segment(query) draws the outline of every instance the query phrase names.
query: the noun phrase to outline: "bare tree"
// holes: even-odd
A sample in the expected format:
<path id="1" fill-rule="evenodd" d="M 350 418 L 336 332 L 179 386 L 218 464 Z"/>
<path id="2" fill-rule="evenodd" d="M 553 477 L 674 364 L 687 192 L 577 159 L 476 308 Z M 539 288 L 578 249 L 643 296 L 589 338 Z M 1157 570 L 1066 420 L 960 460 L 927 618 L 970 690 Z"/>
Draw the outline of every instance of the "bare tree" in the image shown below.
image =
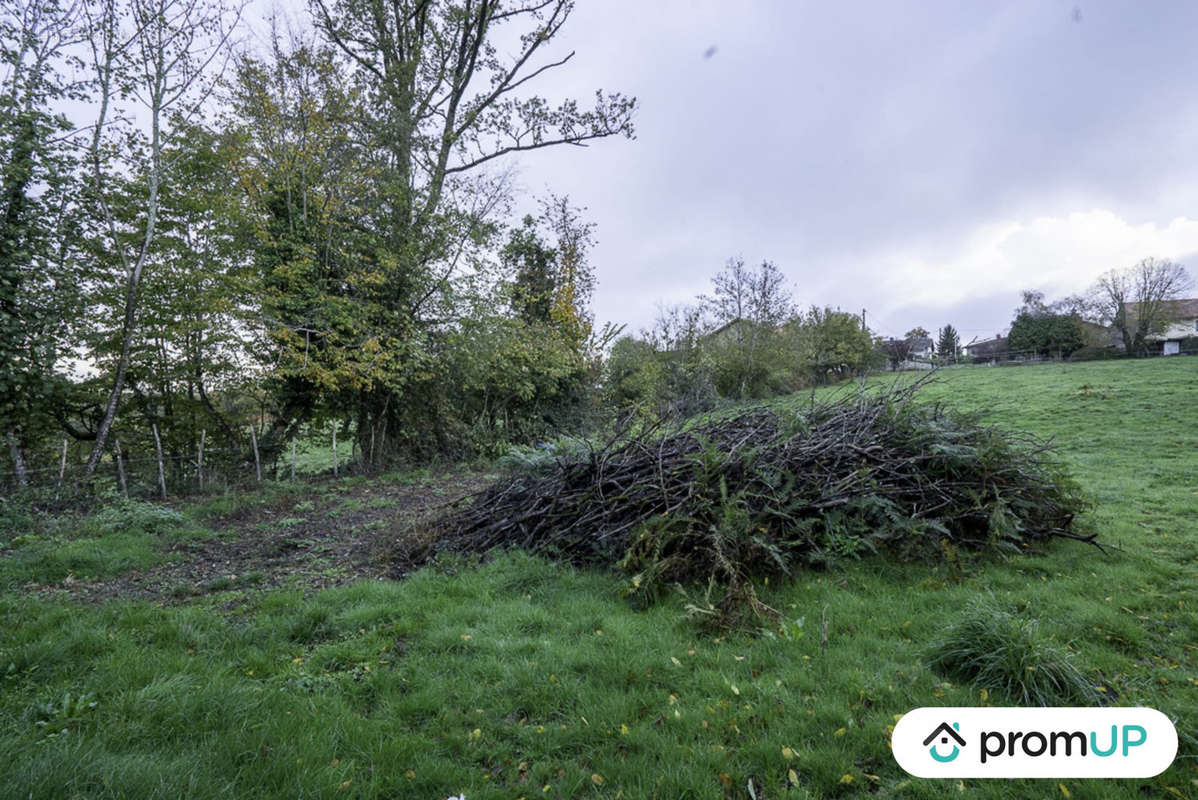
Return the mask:
<path id="1" fill-rule="evenodd" d="M 110 389 L 84 475 L 90 478 L 102 458 L 125 384 L 138 316 L 142 275 L 155 240 L 162 185 L 169 178 L 171 165 L 164 157 L 175 133 L 199 116 L 224 59 L 230 35 L 240 15 L 240 7 L 229 7 L 224 0 L 103 0 L 86 12 L 87 39 L 94 78 L 97 108 L 89 150 L 93 196 L 112 251 L 118 259 L 123 277 L 124 308 L 120 332 L 120 347 Z M 124 156 L 126 169 L 142 183 L 145 195 L 135 231 L 129 231 L 118 221 L 110 194 L 115 158 Z M 126 95 L 135 101 L 137 113 L 124 117 L 116 106 Z"/>
<path id="2" fill-rule="evenodd" d="M 758 353 L 766 338 L 772 335 L 778 327 L 795 313 L 792 295 L 780 270 L 772 262 L 763 261 L 758 269 L 747 268 L 742 257 L 728 259 L 722 271 L 713 276 L 713 293 L 699 298 L 703 308 L 712 316 L 716 325 L 732 325 L 730 333 L 738 346 L 742 363 L 750 367 L 755 365 Z M 745 394 L 750 370 L 745 369 L 737 394 Z"/>
<path id="3" fill-rule="evenodd" d="M 1168 304 L 1190 289 L 1193 283 L 1184 266 L 1170 260 L 1148 257 L 1129 268 L 1112 270 L 1100 277 L 1090 291 L 1091 300 L 1100 318 L 1105 322 L 1109 322 L 1121 335 L 1126 352 L 1131 355 L 1146 355 L 1148 337 L 1162 331 L 1168 325 Z"/>

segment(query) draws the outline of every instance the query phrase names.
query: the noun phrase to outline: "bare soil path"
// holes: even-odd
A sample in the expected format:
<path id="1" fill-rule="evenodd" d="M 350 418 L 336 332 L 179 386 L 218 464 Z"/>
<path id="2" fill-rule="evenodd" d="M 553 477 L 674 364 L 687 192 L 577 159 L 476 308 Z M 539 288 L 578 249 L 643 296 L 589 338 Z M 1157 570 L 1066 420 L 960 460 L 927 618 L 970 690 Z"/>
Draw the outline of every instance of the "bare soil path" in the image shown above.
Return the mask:
<path id="1" fill-rule="evenodd" d="M 308 592 L 365 579 L 399 578 L 404 573 L 393 557 L 393 543 L 410 521 L 479 489 L 494 475 L 458 471 L 408 480 L 380 478 L 343 481 L 315 480 L 301 493 L 288 492 L 236 495 L 211 499 L 190 509 L 212 535 L 164 545 L 168 560 L 156 566 L 93 581 L 72 580 L 37 588 L 47 592 L 67 592 L 74 600 L 97 601 L 118 597 L 142 599 L 170 603 L 231 589 L 291 587 Z"/>

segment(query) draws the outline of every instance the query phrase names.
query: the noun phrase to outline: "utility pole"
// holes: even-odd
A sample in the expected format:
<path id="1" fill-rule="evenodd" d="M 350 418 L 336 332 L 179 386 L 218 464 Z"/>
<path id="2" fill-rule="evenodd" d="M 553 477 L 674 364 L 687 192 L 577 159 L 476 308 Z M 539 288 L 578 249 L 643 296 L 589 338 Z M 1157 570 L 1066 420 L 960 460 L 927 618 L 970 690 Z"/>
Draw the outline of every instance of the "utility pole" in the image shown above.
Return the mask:
<path id="1" fill-rule="evenodd" d="M 866 322 L 866 309 L 863 307 L 861 317 L 861 326 L 863 331 L 867 331 Z"/>

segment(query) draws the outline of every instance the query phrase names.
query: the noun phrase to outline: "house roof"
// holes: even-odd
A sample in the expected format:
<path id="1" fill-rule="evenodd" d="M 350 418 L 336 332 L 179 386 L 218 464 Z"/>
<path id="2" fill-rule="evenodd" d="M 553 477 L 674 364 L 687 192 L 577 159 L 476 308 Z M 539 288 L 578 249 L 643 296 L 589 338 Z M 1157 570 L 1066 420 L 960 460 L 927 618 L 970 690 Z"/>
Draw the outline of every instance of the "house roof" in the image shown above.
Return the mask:
<path id="1" fill-rule="evenodd" d="M 1166 317 L 1170 319 L 1177 319 L 1198 318 L 1198 298 L 1186 298 L 1164 301 L 1163 308 Z M 1136 302 L 1129 302 L 1124 304 L 1127 313 L 1134 316 L 1140 304 Z"/>
<path id="2" fill-rule="evenodd" d="M 967 344 L 963 345 L 963 349 L 999 345 L 1005 343 L 1006 338 L 1002 336 L 997 336 L 992 338 L 981 340 L 975 339 Z"/>
<path id="3" fill-rule="evenodd" d="M 736 317 L 704 335 L 705 338 L 716 337 L 731 329 L 735 326 L 749 322 L 742 318 Z"/>

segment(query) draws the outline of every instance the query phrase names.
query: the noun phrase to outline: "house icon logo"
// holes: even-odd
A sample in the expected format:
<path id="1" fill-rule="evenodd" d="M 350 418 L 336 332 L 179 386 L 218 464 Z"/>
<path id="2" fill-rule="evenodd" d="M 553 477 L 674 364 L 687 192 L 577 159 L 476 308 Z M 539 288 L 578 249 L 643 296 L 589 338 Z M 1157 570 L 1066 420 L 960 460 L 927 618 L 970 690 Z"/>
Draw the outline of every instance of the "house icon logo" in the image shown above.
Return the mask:
<path id="1" fill-rule="evenodd" d="M 924 739 L 923 746 L 929 746 L 929 752 L 933 759 L 942 763 L 947 763 L 956 759 L 960 751 L 960 747 L 964 747 L 966 742 L 959 733 L 960 728 L 959 723 L 955 722 L 950 726 L 947 722 L 943 722 Z M 948 745 L 950 737 L 955 741 L 950 754 L 942 756 L 937 750 L 937 744 Z M 939 739 L 939 743 L 933 744 L 935 739 Z"/>

